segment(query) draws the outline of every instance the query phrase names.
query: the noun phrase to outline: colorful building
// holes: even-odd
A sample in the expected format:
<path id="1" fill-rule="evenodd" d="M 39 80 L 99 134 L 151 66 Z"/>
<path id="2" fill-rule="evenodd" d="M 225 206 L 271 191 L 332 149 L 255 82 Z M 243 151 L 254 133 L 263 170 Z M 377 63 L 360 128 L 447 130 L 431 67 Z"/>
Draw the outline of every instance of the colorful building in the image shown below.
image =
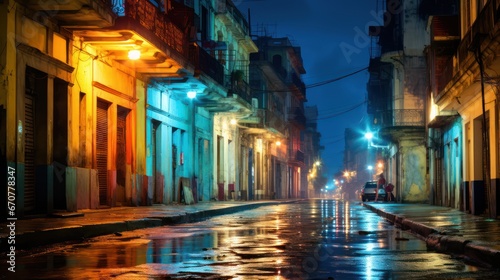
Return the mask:
<path id="1" fill-rule="evenodd" d="M 425 11 L 430 20 L 431 43 L 428 53 L 430 63 L 429 70 L 431 79 L 429 97 L 432 101 L 429 106 L 429 137 L 430 155 L 434 156 L 429 163 L 432 169 L 430 182 L 435 190 L 433 198 L 434 203 L 461 209 L 476 215 L 485 214 L 495 218 L 498 214 L 499 183 L 499 153 L 500 145 L 498 134 L 499 129 L 498 122 L 499 114 L 497 84 L 497 71 L 499 62 L 495 55 L 499 50 L 497 42 L 499 37 L 498 26 L 498 18 L 500 7 L 499 1 L 447 1 L 449 5 L 435 7 L 428 5 Z"/>
<path id="2" fill-rule="evenodd" d="M 285 39 L 273 39 L 282 45 L 274 49 L 271 62 L 286 72 L 277 87 L 286 90 L 271 97 L 255 92 L 250 83 L 255 82 L 250 76 L 250 54 L 258 52 L 257 44 L 252 40 L 248 23 L 231 0 L 216 1 L 90 0 L 60 2 L 48 4 L 42 1 L 9 1 L 0 2 L 0 42 L 3 47 L 0 53 L 0 150 L 2 154 L 1 166 L 15 168 L 17 217 L 43 215 L 87 209 L 234 199 L 260 199 L 296 197 L 307 190 L 301 187 L 301 176 L 307 173 L 299 135 L 305 124 L 303 109 L 306 89 L 299 76 L 304 72 L 300 51 Z M 251 124 L 264 124 L 257 133 Z M 187 193 L 192 193 L 194 201 L 187 201 Z M 272 89 L 274 80 L 263 82 Z M 1 201 L 7 201 L 6 191 L 2 193 Z M 2 173 L 1 181 L 6 182 L 7 176 Z"/>

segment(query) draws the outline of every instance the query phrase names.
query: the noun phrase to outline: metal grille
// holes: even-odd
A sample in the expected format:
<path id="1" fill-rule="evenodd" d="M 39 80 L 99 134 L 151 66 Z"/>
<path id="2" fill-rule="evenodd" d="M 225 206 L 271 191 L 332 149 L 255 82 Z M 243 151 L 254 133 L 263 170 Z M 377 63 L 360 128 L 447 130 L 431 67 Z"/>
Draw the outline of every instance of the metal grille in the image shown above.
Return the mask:
<path id="1" fill-rule="evenodd" d="M 25 127 L 24 125 L 25 133 L 25 173 L 24 182 L 25 186 L 24 195 L 24 207 L 25 211 L 34 210 L 36 204 L 35 201 L 35 155 L 34 134 L 35 130 L 34 115 L 34 97 L 28 93 L 26 93 L 25 98 Z"/>
<path id="2" fill-rule="evenodd" d="M 99 191 L 99 199 L 100 205 L 107 205 L 107 166 L 108 144 L 108 105 L 106 102 L 98 100 L 97 105 L 97 113 L 96 136 L 96 160 L 98 173 Z"/>

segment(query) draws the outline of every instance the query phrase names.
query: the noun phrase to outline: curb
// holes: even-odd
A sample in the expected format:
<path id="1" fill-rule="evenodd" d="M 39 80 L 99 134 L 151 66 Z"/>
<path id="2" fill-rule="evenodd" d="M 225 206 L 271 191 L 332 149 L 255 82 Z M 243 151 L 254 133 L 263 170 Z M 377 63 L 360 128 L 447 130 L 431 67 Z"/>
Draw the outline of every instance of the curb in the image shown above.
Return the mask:
<path id="1" fill-rule="evenodd" d="M 386 212 L 371 205 L 363 203 L 364 206 L 395 225 L 399 226 L 403 230 L 408 230 L 416 234 L 426 242 L 427 247 L 443 253 L 454 254 L 458 254 L 468 258 L 493 267 L 500 267 L 500 251 L 477 244 L 473 241 L 455 236 L 447 235 L 439 230 L 411 220 L 407 218 Z"/>
<path id="2" fill-rule="evenodd" d="M 223 208 L 203 210 L 189 213 L 187 212 L 177 216 L 157 216 L 132 220 L 99 224 L 94 224 L 78 226 L 70 226 L 66 227 L 20 233 L 16 235 L 16 249 L 31 249 L 35 247 L 71 241 L 76 241 L 99 236 L 121 232 L 154 227 L 187 223 L 205 220 L 212 217 L 217 216 L 224 215 L 257 208 L 264 206 L 273 205 L 286 204 L 296 202 L 295 201 L 286 201 L 268 202 L 247 204 L 231 206 Z M 7 252 L 9 247 L 7 236 L 0 239 L 0 252 Z"/>

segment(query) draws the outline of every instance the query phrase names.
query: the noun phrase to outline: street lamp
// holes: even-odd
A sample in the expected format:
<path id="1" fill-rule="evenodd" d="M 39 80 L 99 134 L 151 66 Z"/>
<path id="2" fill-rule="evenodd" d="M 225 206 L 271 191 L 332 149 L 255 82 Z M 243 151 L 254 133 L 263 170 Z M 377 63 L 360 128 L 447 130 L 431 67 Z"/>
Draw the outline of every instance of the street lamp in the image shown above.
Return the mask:
<path id="1" fill-rule="evenodd" d="M 370 141 L 373 139 L 373 133 L 371 132 L 366 132 L 365 134 L 365 138 Z"/>
<path id="2" fill-rule="evenodd" d="M 372 165 L 368 165 L 367 168 L 369 170 L 370 174 L 370 180 L 374 179 L 373 178 L 373 166 Z"/>

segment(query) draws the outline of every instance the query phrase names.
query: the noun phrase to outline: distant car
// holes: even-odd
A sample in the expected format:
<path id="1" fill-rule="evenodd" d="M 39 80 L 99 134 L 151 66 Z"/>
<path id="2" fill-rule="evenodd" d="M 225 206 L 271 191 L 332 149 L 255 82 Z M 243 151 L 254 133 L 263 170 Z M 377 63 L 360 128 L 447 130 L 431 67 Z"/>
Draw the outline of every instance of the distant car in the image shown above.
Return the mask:
<path id="1" fill-rule="evenodd" d="M 370 181 L 365 183 L 361 190 L 361 200 L 364 201 L 371 201 L 375 200 L 377 187 L 377 181 Z M 379 188 L 381 189 L 378 189 L 378 201 L 384 201 L 386 196 L 386 192 L 383 188 Z"/>

